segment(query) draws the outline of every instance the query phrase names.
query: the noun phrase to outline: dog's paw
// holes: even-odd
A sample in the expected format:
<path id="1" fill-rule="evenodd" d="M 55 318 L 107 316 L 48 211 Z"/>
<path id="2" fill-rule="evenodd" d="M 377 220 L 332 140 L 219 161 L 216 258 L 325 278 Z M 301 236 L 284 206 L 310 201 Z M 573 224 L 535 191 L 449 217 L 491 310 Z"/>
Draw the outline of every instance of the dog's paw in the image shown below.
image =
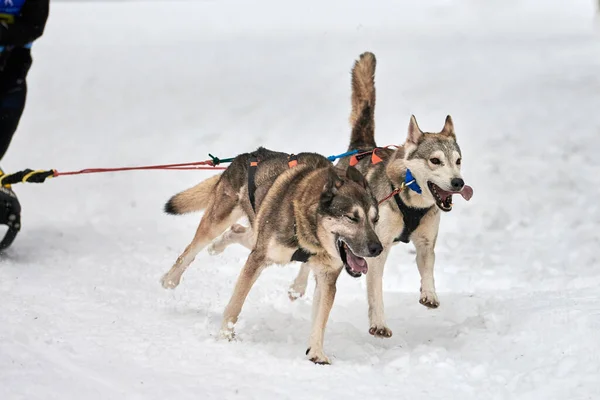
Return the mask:
<path id="1" fill-rule="evenodd" d="M 229 324 L 224 324 L 219 333 L 219 338 L 225 340 L 232 341 L 236 340 L 236 337 L 234 329 L 234 324 L 232 323 L 227 323 Z"/>
<path id="2" fill-rule="evenodd" d="M 421 293 L 419 303 L 429 308 L 433 308 L 433 309 L 437 308 L 440 304 L 437 296 L 435 292 L 433 291 L 425 290 L 421 290 Z"/>
<path id="3" fill-rule="evenodd" d="M 308 348 L 306 351 L 307 356 L 310 361 L 316 364 L 323 365 L 330 365 L 331 363 L 329 359 L 324 353 L 322 350 L 313 350 L 312 348 Z"/>
<path id="4" fill-rule="evenodd" d="M 160 282 L 163 288 L 168 289 L 174 289 L 179 285 L 181 278 L 181 276 L 172 276 L 171 274 L 167 273 L 161 278 Z"/>
<path id="5" fill-rule="evenodd" d="M 372 326 L 369 330 L 370 334 L 376 337 L 383 338 L 388 338 L 392 337 L 392 330 L 385 326 Z"/>
<path id="6" fill-rule="evenodd" d="M 294 301 L 304 296 L 306 288 L 306 286 L 302 287 L 300 287 L 296 285 L 291 285 L 289 289 L 288 290 L 288 296 L 290 300 L 290 301 Z"/>

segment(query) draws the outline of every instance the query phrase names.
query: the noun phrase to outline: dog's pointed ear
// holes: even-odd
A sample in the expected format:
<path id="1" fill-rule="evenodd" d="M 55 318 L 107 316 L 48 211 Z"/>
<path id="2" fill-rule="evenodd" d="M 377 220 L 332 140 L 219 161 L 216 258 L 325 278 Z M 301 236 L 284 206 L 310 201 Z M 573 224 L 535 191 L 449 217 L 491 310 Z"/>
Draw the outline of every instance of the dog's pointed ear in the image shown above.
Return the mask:
<path id="1" fill-rule="evenodd" d="M 416 119 L 414 115 L 411 115 L 411 118 L 409 124 L 408 132 L 407 141 L 414 144 L 417 144 L 420 138 L 423 134 L 423 133 L 419 127 Z"/>
<path id="2" fill-rule="evenodd" d="M 450 115 L 447 115 L 443 129 L 441 132 L 443 134 L 451 137 L 456 138 L 453 121 Z"/>
<path id="3" fill-rule="evenodd" d="M 349 166 L 346 171 L 346 176 L 348 179 L 357 183 L 366 189 L 367 187 L 367 182 L 365 178 L 361 172 L 356 168 L 352 166 Z"/>
<path id="4" fill-rule="evenodd" d="M 328 207 L 330 206 L 333 199 L 344 182 L 333 170 L 330 170 L 328 174 L 327 180 L 323 188 L 320 201 L 323 206 Z"/>

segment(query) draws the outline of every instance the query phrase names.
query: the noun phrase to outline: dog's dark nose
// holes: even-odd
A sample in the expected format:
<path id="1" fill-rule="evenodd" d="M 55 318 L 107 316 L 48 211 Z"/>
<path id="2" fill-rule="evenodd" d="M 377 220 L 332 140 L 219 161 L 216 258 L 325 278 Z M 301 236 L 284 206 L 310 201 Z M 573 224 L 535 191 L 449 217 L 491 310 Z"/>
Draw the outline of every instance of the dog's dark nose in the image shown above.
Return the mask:
<path id="1" fill-rule="evenodd" d="M 383 247 L 381 243 L 377 242 L 378 243 L 370 243 L 368 246 L 368 248 L 370 256 L 375 257 L 381 254 L 383 250 Z"/>
<path id="2" fill-rule="evenodd" d="M 451 183 L 453 190 L 458 191 L 460 191 L 464 186 L 464 180 L 460 178 L 453 178 L 451 181 Z"/>

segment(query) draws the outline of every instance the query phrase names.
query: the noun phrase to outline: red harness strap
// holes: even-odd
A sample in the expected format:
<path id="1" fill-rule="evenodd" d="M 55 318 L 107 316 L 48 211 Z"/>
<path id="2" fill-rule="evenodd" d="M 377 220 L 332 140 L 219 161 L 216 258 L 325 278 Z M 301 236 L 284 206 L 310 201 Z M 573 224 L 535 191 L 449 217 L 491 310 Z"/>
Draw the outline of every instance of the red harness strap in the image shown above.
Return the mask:
<path id="1" fill-rule="evenodd" d="M 292 154 L 288 156 L 288 164 L 289 168 L 292 168 L 298 165 L 298 159 L 296 155 L 294 154 Z"/>

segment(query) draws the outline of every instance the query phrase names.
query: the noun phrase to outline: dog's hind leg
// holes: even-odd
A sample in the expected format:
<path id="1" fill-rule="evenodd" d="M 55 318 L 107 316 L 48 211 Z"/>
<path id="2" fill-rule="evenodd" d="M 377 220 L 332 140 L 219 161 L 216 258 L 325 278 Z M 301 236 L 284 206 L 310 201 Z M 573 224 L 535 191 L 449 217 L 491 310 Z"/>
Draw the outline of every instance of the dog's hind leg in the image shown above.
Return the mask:
<path id="1" fill-rule="evenodd" d="M 254 249 L 250 254 L 238 278 L 232 295 L 229 302 L 224 311 L 220 335 L 222 337 L 230 340 L 234 338 L 234 326 L 237 321 L 243 305 L 249 292 L 262 271 L 267 265 L 267 261 L 266 256 L 262 250 Z"/>
<path id="2" fill-rule="evenodd" d="M 233 224 L 231 228 L 213 242 L 207 249 L 208 253 L 212 255 L 216 255 L 221 253 L 231 244 L 239 244 L 250 250 L 252 250 L 254 244 L 253 237 L 253 232 L 251 228 L 243 226 L 239 224 Z"/>
<path id="3" fill-rule="evenodd" d="M 212 241 L 221 234 L 232 224 L 238 220 L 243 214 L 242 210 L 238 207 L 237 197 L 224 194 L 221 196 L 215 196 L 203 216 L 192 241 L 178 258 L 173 266 L 161 279 L 161 283 L 164 288 L 173 289 L 179 285 L 182 276 L 185 271 L 193 261 L 198 253 Z"/>
<path id="4" fill-rule="evenodd" d="M 288 295 L 291 301 L 294 301 L 304 295 L 306 290 L 310 269 L 309 265 L 305 263 L 302 263 L 299 271 L 297 276 L 294 281 L 290 286 L 288 290 Z"/>
<path id="5" fill-rule="evenodd" d="M 323 351 L 324 334 L 329 315 L 334 302 L 336 291 L 336 281 L 342 269 L 341 268 L 336 271 L 315 271 L 316 282 L 315 295 L 313 300 L 312 325 L 311 333 L 309 341 L 309 347 L 306 352 L 308 359 L 317 364 L 330 364 L 330 361 Z"/>

